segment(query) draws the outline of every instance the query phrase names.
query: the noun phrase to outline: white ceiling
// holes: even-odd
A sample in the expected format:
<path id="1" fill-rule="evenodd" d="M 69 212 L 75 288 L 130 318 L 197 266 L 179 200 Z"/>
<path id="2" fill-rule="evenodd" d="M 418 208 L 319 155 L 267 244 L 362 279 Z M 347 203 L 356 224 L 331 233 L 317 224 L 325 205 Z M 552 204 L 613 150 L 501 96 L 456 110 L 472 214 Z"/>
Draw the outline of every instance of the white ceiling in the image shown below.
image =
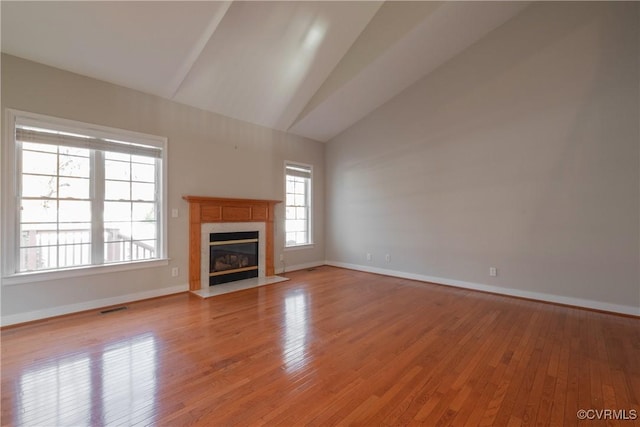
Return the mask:
<path id="1" fill-rule="evenodd" d="M 1 21 L 2 52 L 124 86 L 238 119 L 322 141 L 329 140 L 513 16 L 526 6 L 525 2 L 471 2 L 267 1 L 248 2 L 210 1 L 106 2 L 10 1 L 2 0 Z"/>

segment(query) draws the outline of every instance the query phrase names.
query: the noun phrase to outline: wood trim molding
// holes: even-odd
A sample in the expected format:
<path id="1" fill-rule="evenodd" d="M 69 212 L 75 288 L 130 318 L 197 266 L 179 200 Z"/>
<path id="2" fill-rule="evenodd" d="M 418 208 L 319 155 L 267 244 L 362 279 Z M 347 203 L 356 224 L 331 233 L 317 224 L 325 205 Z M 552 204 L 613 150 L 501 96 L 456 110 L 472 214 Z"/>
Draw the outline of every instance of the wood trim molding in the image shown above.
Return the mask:
<path id="1" fill-rule="evenodd" d="M 267 277 L 275 275 L 274 262 L 274 208 L 276 204 L 282 202 L 277 200 L 243 199 L 191 196 L 182 196 L 189 204 L 189 290 L 193 291 L 201 289 L 200 276 L 201 254 L 201 224 L 206 223 L 237 222 L 264 222 L 266 231 L 265 242 L 266 253 L 265 258 L 265 272 Z"/>

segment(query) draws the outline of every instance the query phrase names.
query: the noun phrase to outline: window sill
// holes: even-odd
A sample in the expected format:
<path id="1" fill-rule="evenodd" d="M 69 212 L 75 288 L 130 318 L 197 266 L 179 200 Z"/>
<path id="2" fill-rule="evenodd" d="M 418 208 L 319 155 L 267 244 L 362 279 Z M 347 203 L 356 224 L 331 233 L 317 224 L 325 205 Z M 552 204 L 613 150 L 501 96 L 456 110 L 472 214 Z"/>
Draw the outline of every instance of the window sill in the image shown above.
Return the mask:
<path id="1" fill-rule="evenodd" d="M 6 286 L 45 281 L 50 281 L 62 279 L 117 272 L 164 266 L 169 264 L 169 258 L 158 259 L 132 262 L 113 264 L 85 266 L 61 270 L 54 270 L 13 274 L 2 278 L 2 285 Z"/>
<path id="2" fill-rule="evenodd" d="M 291 251 L 308 249 L 312 249 L 316 246 L 313 244 L 304 244 L 306 245 L 289 246 L 285 246 L 284 251 Z"/>

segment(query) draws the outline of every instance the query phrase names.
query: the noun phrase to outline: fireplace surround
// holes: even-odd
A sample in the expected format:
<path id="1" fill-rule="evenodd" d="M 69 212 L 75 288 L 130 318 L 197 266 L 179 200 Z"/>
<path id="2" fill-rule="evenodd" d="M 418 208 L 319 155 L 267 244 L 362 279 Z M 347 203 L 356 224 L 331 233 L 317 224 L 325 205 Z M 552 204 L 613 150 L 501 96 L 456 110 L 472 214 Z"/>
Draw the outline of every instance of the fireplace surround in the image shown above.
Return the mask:
<path id="1" fill-rule="evenodd" d="M 265 255 L 266 249 L 265 241 L 264 237 L 266 233 L 265 228 L 265 224 L 260 222 L 222 222 L 217 223 L 205 223 L 201 225 L 201 247 L 200 251 L 201 257 L 201 289 L 205 289 L 219 285 L 231 281 L 243 280 L 251 277 L 266 277 L 266 259 Z M 215 266 L 215 257 L 212 264 L 211 255 L 218 249 L 224 250 L 224 246 L 217 243 L 212 246 L 211 236 L 221 236 L 215 238 L 216 240 L 229 238 L 235 236 L 244 238 L 235 240 L 255 240 L 251 238 L 244 239 L 248 233 L 254 234 L 257 233 L 257 241 L 247 244 L 253 244 L 257 254 L 256 259 L 247 260 L 251 263 L 255 261 L 257 268 L 243 272 L 239 271 L 228 280 L 218 280 L 218 275 L 226 276 L 225 272 L 231 270 L 220 271 L 223 267 L 218 260 L 218 270 Z M 235 270 L 246 268 L 238 265 Z M 247 252 L 249 248 L 245 247 L 243 251 Z M 231 265 L 233 265 L 232 260 L 229 260 Z M 226 264 L 226 260 L 221 261 Z"/>
<path id="2" fill-rule="evenodd" d="M 274 206 L 281 201 L 273 200 L 249 199 L 239 199 L 193 196 L 182 196 L 189 204 L 189 289 L 196 292 L 202 288 L 203 282 L 208 288 L 208 281 L 203 277 L 202 264 L 203 224 L 211 224 L 215 230 L 215 224 L 228 223 L 229 227 L 233 228 L 232 224 L 241 225 L 240 223 L 257 223 L 255 229 L 265 229 L 260 235 L 260 240 L 264 245 L 264 250 L 260 256 L 264 258 L 264 265 L 260 268 L 265 270 L 263 274 L 267 277 L 275 275 L 273 250 L 274 238 Z M 226 231 L 236 231 L 224 227 Z"/>

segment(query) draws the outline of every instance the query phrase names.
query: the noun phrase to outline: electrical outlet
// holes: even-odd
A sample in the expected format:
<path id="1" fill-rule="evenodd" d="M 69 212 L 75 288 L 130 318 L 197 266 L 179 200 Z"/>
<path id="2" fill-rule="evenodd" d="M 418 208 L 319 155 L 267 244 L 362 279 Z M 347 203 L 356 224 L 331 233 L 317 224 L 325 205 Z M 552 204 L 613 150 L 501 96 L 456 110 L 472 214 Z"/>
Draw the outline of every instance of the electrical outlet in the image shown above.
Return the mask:
<path id="1" fill-rule="evenodd" d="M 171 276 L 173 277 L 177 277 L 179 274 L 179 268 L 177 267 L 173 267 L 171 270 Z"/>
<path id="2" fill-rule="evenodd" d="M 498 276 L 497 275 L 497 268 L 493 267 L 490 267 L 489 271 L 489 275 L 492 277 Z"/>
<path id="3" fill-rule="evenodd" d="M 280 261 L 284 261 L 284 254 L 280 254 Z"/>
<path id="4" fill-rule="evenodd" d="M 390 254 L 386 254 L 385 257 L 386 262 L 389 263 L 391 261 Z"/>
<path id="5" fill-rule="evenodd" d="M 178 218 L 179 216 L 179 212 L 177 208 L 173 208 L 171 211 L 171 214 L 172 218 Z"/>
<path id="6" fill-rule="evenodd" d="M 371 253 L 367 253 L 366 256 L 366 260 L 368 261 L 372 261 L 372 255 Z"/>

